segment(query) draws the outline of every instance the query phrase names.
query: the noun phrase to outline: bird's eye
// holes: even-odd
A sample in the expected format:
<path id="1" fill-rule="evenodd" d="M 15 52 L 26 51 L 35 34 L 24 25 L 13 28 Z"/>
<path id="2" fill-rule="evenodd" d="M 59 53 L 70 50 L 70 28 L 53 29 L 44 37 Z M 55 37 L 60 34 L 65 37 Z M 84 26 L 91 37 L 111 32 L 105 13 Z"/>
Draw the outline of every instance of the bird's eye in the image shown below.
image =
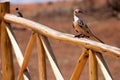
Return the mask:
<path id="1" fill-rule="evenodd" d="M 74 12 L 77 13 L 77 11 Z"/>

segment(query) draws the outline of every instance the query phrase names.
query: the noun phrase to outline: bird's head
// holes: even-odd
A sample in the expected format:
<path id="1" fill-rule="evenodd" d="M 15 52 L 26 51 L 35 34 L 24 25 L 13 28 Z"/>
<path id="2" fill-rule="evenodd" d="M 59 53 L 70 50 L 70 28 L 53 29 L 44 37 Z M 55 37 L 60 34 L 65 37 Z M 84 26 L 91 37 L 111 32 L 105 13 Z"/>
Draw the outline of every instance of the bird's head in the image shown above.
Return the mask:
<path id="1" fill-rule="evenodd" d="M 16 8 L 16 11 L 20 9 L 18 8 Z"/>
<path id="2" fill-rule="evenodd" d="M 83 13 L 83 11 L 78 8 L 74 10 L 74 15 L 80 15 L 78 14 Z"/>

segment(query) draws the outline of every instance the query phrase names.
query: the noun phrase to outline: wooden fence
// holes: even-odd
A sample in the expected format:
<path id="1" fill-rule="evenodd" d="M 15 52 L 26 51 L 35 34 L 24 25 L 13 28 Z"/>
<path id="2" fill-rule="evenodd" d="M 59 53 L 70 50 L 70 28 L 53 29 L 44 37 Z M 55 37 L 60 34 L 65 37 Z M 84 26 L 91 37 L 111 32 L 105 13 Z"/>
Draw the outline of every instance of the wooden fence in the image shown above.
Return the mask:
<path id="1" fill-rule="evenodd" d="M 111 46 L 106 44 L 103 44 L 98 42 L 83 38 L 74 38 L 74 35 L 69 34 L 60 32 L 52 29 L 48 27 L 30 20 L 23 18 L 15 16 L 16 15 L 9 14 L 10 6 L 10 2 L 4 1 L 2 2 L 1 0 L 0 5 L 0 39 L 1 51 L 2 69 L 2 80 L 14 80 L 14 73 L 13 62 L 12 47 L 14 51 L 18 62 L 20 67 L 20 71 L 17 80 L 31 80 L 28 68 L 27 66 L 29 61 L 32 49 L 35 42 L 37 42 L 37 47 L 39 67 L 39 76 L 40 76 L 39 80 L 47 80 L 46 71 L 45 55 L 47 55 L 49 61 L 51 65 L 53 71 L 56 78 L 56 80 L 64 80 L 64 77 L 63 77 L 58 65 L 52 49 L 48 39 L 48 37 L 68 43 L 82 47 L 84 47 L 85 48 L 80 56 L 72 74 L 72 75 L 70 78 L 70 80 L 78 80 L 85 65 L 87 60 L 89 60 L 89 79 L 92 80 L 98 80 L 98 71 L 97 66 L 99 65 L 102 72 L 104 76 L 105 80 L 113 80 L 112 76 L 104 59 L 102 55 L 103 54 L 105 54 L 113 56 L 119 58 L 120 56 L 120 49 L 116 47 Z M 31 29 L 32 34 L 27 46 L 25 53 L 25 56 L 23 57 L 22 53 L 18 45 L 11 27 L 10 23 L 21 25 L 25 28 L 27 29 Z"/>

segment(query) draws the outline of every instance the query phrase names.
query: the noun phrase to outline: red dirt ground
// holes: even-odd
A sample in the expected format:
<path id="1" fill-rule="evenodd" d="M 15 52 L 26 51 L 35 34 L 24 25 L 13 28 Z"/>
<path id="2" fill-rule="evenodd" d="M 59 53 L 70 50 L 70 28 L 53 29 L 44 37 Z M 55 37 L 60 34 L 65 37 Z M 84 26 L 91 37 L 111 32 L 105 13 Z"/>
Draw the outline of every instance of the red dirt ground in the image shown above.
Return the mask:
<path id="1" fill-rule="evenodd" d="M 15 11 L 15 7 L 19 7 L 19 8 L 23 13 L 24 17 L 48 26 L 56 30 L 63 32 L 72 34 L 76 34 L 72 27 L 72 11 L 73 7 L 75 7 L 72 2 L 63 2 L 65 3 L 59 2 L 61 3 L 51 4 L 52 3 L 46 4 L 38 4 L 20 5 L 11 5 L 11 13 L 16 15 Z M 95 14 L 96 16 L 84 15 L 82 16 L 86 21 L 95 35 L 97 36 L 107 44 L 118 47 L 120 47 L 120 22 L 117 18 L 113 17 L 108 18 L 104 18 L 104 16 Z M 81 47 L 65 43 L 49 38 L 50 41 L 59 65 L 62 73 L 65 79 L 65 80 L 69 80 L 74 68 L 77 61 L 81 53 Z M 108 55 L 104 55 L 106 61 L 113 76 L 114 80 L 119 80 L 120 72 L 120 68 L 119 59 L 117 59 L 114 57 Z M 38 80 L 38 68 L 37 53 L 36 44 L 30 59 L 28 67 L 29 67 L 30 74 L 32 78 L 32 80 Z M 21 49 L 23 53 L 24 53 L 26 46 L 30 37 L 31 31 L 25 30 L 15 29 L 14 31 L 17 39 L 19 43 Z M 46 59 L 47 69 L 47 74 L 48 80 L 55 80 L 55 78 L 49 63 L 48 59 Z M 87 63 L 80 78 L 82 80 L 87 80 L 89 79 L 88 66 L 88 61 Z M 15 71 L 15 75 L 17 76 L 19 71 L 19 67 L 15 57 L 14 56 Z M 99 80 L 104 80 L 103 75 L 102 76 L 100 69 L 99 71 Z M 66 9 L 68 13 L 66 14 L 60 13 L 60 11 L 64 11 Z M 57 13 L 58 8 L 60 10 L 58 14 Z M 99 17 L 102 16 L 102 19 Z M 15 26 L 17 25 L 12 25 Z M 95 17 L 97 16 L 97 18 Z M 55 11 L 57 12 L 54 12 Z"/>

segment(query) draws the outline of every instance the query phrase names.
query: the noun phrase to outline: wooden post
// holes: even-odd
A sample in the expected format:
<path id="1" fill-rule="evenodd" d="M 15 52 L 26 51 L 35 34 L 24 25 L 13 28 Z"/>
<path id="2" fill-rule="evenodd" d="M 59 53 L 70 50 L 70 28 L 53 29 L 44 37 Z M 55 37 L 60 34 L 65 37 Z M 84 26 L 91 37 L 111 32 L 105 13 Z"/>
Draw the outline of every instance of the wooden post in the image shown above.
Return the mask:
<path id="1" fill-rule="evenodd" d="M 56 79 L 57 80 L 64 80 L 64 79 L 61 72 L 57 63 L 57 61 L 54 54 L 51 46 L 47 37 L 43 36 L 40 36 L 42 43 L 44 48 L 49 61 L 55 75 Z"/>
<path id="2" fill-rule="evenodd" d="M 43 45 L 39 36 L 38 34 L 37 36 L 37 46 L 38 54 L 38 58 L 39 72 L 39 80 L 47 80 L 46 71 L 46 66 L 45 55 L 45 51 Z"/>
<path id="3" fill-rule="evenodd" d="M 87 61 L 89 55 L 88 54 L 88 50 L 84 50 L 79 58 L 79 59 L 75 67 L 74 71 L 70 80 L 79 80 L 80 75 L 83 70 L 84 67 Z"/>
<path id="4" fill-rule="evenodd" d="M 25 77 L 24 75 L 24 80 L 27 80 L 29 79 L 29 80 L 30 80 L 31 77 L 30 76 L 28 72 L 27 66 L 31 55 L 32 49 L 36 40 L 36 33 L 32 33 L 32 34 L 29 41 L 26 49 L 24 58 L 23 62 L 21 66 L 20 72 L 17 80 L 21 80 L 23 77 L 23 72 L 28 78 L 28 79 L 27 78 L 25 79 Z M 26 73 L 28 74 L 25 74 Z"/>
<path id="5" fill-rule="evenodd" d="M 97 65 L 97 61 L 95 55 L 92 50 L 89 50 L 89 80 L 98 80 L 98 76 Z"/>
<path id="6" fill-rule="evenodd" d="M 12 48 L 9 37 L 8 36 L 5 26 L 5 21 L 4 23 L 3 18 L 5 13 L 9 13 L 10 11 L 10 3 L 8 2 L 0 2 L 0 21 L 1 25 L 0 23 L 1 32 L 0 30 L 1 36 L 1 53 L 2 57 L 1 55 L 2 61 L 2 80 L 14 80 L 14 74 L 13 63 Z"/>
<path id="7" fill-rule="evenodd" d="M 113 78 L 106 63 L 104 59 L 104 58 L 101 53 L 96 52 L 95 55 L 96 58 L 100 68 L 102 72 L 105 79 L 106 80 L 113 80 Z"/>

